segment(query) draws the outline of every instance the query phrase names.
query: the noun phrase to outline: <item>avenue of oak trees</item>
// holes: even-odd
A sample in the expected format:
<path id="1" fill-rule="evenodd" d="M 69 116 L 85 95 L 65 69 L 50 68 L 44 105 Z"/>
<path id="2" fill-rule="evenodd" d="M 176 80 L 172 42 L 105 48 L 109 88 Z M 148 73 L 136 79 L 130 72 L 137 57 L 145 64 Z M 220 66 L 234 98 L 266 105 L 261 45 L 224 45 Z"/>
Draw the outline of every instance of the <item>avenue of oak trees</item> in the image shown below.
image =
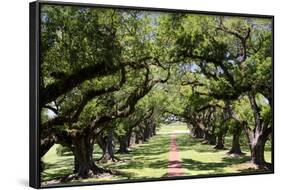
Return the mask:
<path id="1" fill-rule="evenodd" d="M 127 10 L 100 9 L 44 5 L 42 9 L 41 22 L 41 56 L 40 101 L 41 116 L 40 135 L 40 154 L 42 158 L 55 143 L 70 149 L 74 156 L 73 171 L 76 176 L 86 178 L 102 172 L 112 172 L 98 166 L 98 162 L 119 161 L 115 153 L 129 153 L 129 146 L 146 141 L 155 134 L 161 123 L 175 119 L 187 123 L 193 136 L 199 138 L 204 138 L 204 143 L 212 144 L 217 149 L 223 149 L 225 134 L 232 134 L 233 140 L 231 154 L 243 154 L 239 144 L 241 135 L 246 135 L 251 153 L 252 162 L 260 168 L 270 169 L 271 164 L 265 162 L 264 155 L 265 142 L 271 138 L 273 125 L 272 116 L 273 105 L 272 88 L 272 35 L 271 20 L 172 13 L 158 13 Z M 98 144 L 104 153 L 99 160 L 93 160 L 94 144 Z M 45 164 L 41 163 L 41 171 Z"/>

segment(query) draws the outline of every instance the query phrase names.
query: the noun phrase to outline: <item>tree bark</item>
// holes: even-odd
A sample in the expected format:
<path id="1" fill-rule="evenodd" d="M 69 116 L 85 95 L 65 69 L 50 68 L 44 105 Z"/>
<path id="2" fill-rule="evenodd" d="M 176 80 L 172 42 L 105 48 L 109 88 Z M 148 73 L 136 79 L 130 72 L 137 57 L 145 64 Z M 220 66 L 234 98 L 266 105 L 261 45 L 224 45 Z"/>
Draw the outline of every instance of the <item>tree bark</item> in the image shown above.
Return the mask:
<path id="1" fill-rule="evenodd" d="M 136 144 L 140 144 L 142 139 L 142 130 L 140 129 L 140 125 L 139 128 L 136 132 L 135 130 L 135 142 Z"/>
<path id="2" fill-rule="evenodd" d="M 271 163 L 266 163 L 265 159 L 264 158 L 264 150 L 265 144 L 269 137 L 272 133 L 272 127 L 270 124 L 270 117 L 266 118 L 262 118 L 261 114 L 260 113 L 260 109 L 256 101 L 254 92 L 249 92 L 248 95 L 249 100 L 252 108 L 255 122 L 255 127 L 252 131 L 246 124 L 244 127 L 248 140 L 251 152 L 251 156 L 252 162 L 257 168 L 266 169 L 271 169 L 272 167 Z"/>
<path id="3" fill-rule="evenodd" d="M 145 128 L 142 136 L 142 142 L 147 142 L 148 138 L 147 131 Z"/>
<path id="4" fill-rule="evenodd" d="M 75 166 L 74 171 L 77 172 L 78 176 L 84 178 L 92 177 L 94 175 L 99 173 L 104 172 L 104 170 L 98 167 L 95 163 L 92 157 L 93 151 L 93 140 L 90 135 L 84 134 L 75 134 L 75 135 L 72 140 L 73 144 L 72 150 L 75 158 L 74 160 L 74 164 Z"/>
<path id="5" fill-rule="evenodd" d="M 251 146 L 251 155 L 252 163 L 256 165 L 260 168 L 260 167 L 264 167 L 264 166 L 266 163 L 264 157 L 264 150 L 265 142 L 267 141 L 263 140 L 265 139 L 259 138 L 257 141 L 252 143 Z"/>
<path id="6" fill-rule="evenodd" d="M 197 127 L 193 127 L 191 131 L 193 137 L 198 138 L 203 138 L 204 136 L 204 132 L 201 128 Z"/>
<path id="7" fill-rule="evenodd" d="M 127 147 L 130 147 L 132 139 L 132 128 L 127 134 Z"/>
<path id="8" fill-rule="evenodd" d="M 136 135 L 135 140 L 135 144 L 140 144 L 140 139 L 138 135 Z"/>
<path id="9" fill-rule="evenodd" d="M 223 149 L 224 147 L 224 138 L 222 134 L 219 134 L 217 137 L 217 143 L 215 147 L 213 148 L 218 149 Z"/>
<path id="10" fill-rule="evenodd" d="M 207 144 L 212 145 L 216 145 L 216 136 L 214 134 L 210 133 L 211 132 L 207 130 L 202 132 L 204 132 L 204 142 Z"/>
<path id="11" fill-rule="evenodd" d="M 150 138 L 149 125 L 145 125 L 143 133 L 143 142 L 145 142 Z"/>
<path id="12" fill-rule="evenodd" d="M 118 138 L 119 144 L 120 145 L 119 148 L 118 153 L 123 154 L 129 153 L 128 147 L 128 143 L 129 139 L 128 141 L 129 138 L 125 135 L 123 136 L 122 136 Z"/>
<path id="13" fill-rule="evenodd" d="M 228 153 L 230 154 L 239 155 L 243 154 L 241 150 L 240 143 L 240 137 L 242 130 L 243 129 L 239 126 L 238 125 L 234 131 L 232 141 L 232 146 L 229 152 Z"/>
<path id="14" fill-rule="evenodd" d="M 250 137 L 250 141 L 251 159 L 252 162 L 257 168 L 262 169 L 270 169 L 272 168 L 272 164 L 266 162 L 264 156 L 264 150 L 265 144 L 268 139 L 269 133 L 264 132 L 264 133 L 258 136 L 256 135 L 255 137 L 253 136 Z"/>
<path id="15" fill-rule="evenodd" d="M 78 160 L 76 156 L 74 156 L 74 171 L 72 172 L 77 173 L 78 173 L 79 169 L 79 164 Z"/>
<path id="16" fill-rule="evenodd" d="M 102 149 L 103 153 L 102 157 L 99 160 L 99 162 L 104 163 L 106 163 L 110 161 L 116 162 L 114 161 L 119 161 L 119 159 L 114 155 L 113 138 L 113 128 L 109 129 L 107 135 L 105 137 L 101 137 L 99 141 L 99 144 Z"/>
<path id="17" fill-rule="evenodd" d="M 152 135 L 155 136 L 156 134 L 156 125 L 153 125 L 152 128 Z"/>

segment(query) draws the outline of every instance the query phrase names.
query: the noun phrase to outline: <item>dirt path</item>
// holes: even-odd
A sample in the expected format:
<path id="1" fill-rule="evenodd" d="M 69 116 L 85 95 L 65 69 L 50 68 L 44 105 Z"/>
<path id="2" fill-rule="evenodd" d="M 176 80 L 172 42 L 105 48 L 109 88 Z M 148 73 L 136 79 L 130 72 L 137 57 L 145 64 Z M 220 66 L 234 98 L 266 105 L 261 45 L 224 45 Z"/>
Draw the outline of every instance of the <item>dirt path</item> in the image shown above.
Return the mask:
<path id="1" fill-rule="evenodd" d="M 169 156 L 168 167 L 168 177 L 178 176 L 182 176 L 183 174 L 183 172 L 180 157 L 179 152 L 177 148 L 176 139 L 176 135 L 174 134 L 172 135 L 171 136 L 171 140 Z"/>

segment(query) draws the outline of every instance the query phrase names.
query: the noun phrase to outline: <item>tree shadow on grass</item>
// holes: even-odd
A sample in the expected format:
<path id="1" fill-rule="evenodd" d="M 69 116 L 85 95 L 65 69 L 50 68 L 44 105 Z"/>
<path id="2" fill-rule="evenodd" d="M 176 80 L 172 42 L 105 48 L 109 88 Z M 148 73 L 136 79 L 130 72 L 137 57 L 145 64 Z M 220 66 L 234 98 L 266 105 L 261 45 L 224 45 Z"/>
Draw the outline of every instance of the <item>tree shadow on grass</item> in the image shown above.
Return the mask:
<path id="1" fill-rule="evenodd" d="M 182 167 L 188 170 L 199 171 L 204 171 L 208 172 L 209 169 L 213 173 L 219 173 L 226 172 L 224 169 L 228 167 L 234 167 L 237 172 L 246 173 L 261 172 L 250 167 L 249 163 L 251 158 L 248 154 L 239 156 L 232 157 L 226 154 L 224 157 L 221 153 L 222 158 L 216 162 L 208 162 L 206 157 L 206 162 L 202 162 L 197 160 L 189 159 L 182 159 Z M 201 144 L 201 139 L 196 139 L 189 136 L 177 138 L 177 143 L 181 151 L 187 151 L 187 155 L 189 150 L 200 153 L 213 153 L 215 154 L 220 152 L 223 153 L 231 147 L 232 137 L 226 138 L 225 145 L 226 148 L 222 150 L 218 150 L 214 149 L 212 145 L 207 145 Z M 245 144 L 241 144 L 241 148 L 247 153 L 249 150 L 247 143 L 243 143 Z M 270 151 L 271 149 L 270 144 L 268 143 L 265 150 Z"/>
<path id="2" fill-rule="evenodd" d="M 59 161 L 58 161 L 54 163 L 44 163 L 44 169 L 42 173 L 41 171 L 41 180 L 44 181 L 60 178 L 72 173 L 74 168 L 74 160 L 73 156 L 62 156 Z"/>
<path id="3" fill-rule="evenodd" d="M 41 180 L 42 182 L 56 179 L 58 180 L 72 173 L 72 170 L 69 168 L 60 168 L 54 171 L 55 172 L 51 172 L 45 171 L 41 172 Z"/>
<path id="4" fill-rule="evenodd" d="M 266 172 L 270 173 L 274 171 L 270 169 L 269 170 L 263 169 L 257 169 L 252 167 L 248 167 L 248 168 L 237 170 L 240 172 L 246 174 L 262 173 Z"/>
<path id="5" fill-rule="evenodd" d="M 248 162 L 252 159 L 251 158 L 250 156 L 246 156 L 242 155 L 243 156 L 228 157 L 224 157 L 222 160 L 229 165 L 237 164 L 241 164 L 247 162 Z"/>
<path id="6" fill-rule="evenodd" d="M 206 163 L 198 161 L 191 159 L 183 159 L 182 162 L 182 167 L 187 169 L 190 170 L 194 170 L 198 171 L 205 170 L 211 170 L 217 172 L 222 172 L 224 167 L 228 166 L 227 165 L 226 163 L 212 162 Z"/>
<path id="7" fill-rule="evenodd" d="M 159 135 L 146 142 L 143 144 L 138 145 L 132 148 L 131 152 L 128 154 L 115 154 L 124 161 L 114 163 L 114 162 L 103 164 L 99 164 L 100 167 L 105 168 L 112 170 L 118 171 L 120 173 L 120 177 L 128 179 L 136 178 L 136 173 L 129 171 L 123 171 L 129 169 L 135 169 L 150 168 L 157 169 L 161 168 L 166 169 L 168 165 L 167 159 L 163 158 L 163 160 L 159 160 L 159 155 L 164 154 L 169 152 L 170 142 L 170 136 L 164 135 Z M 61 178 L 67 175 L 72 174 L 74 167 L 74 158 L 72 152 L 65 152 L 62 156 L 58 156 L 58 160 L 53 163 L 45 163 L 45 168 L 42 174 L 42 181 L 46 181 Z M 93 154 L 94 158 L 99 156 L 100 152 L 101 153 L 99 149 L 95 147 Z"/>
<path id="8" fill-rule="evenodd" d="M 189 135 L 184 135 L 186 136 L 179 136 L 177 139 L 177 144 L 180 148 L 182 150 L 191 150 L 202 153 L 206 152 L 211 153 L 215 153 L 227 150 L 227 148 L 221 149 L 216 149 L 215 150 L 214 145 L 204 144 L 202 144 L 202 139 L 195 138 Z"/>
<path id="9" fill-rule="evenodd" d="M 142 156 L 144 155 L 149 157 L 150 156 L 157 155 L 161 154 L 166 153 L 169 151 L 170 142 L 170 138 L 166 136 L 167 137 L 159 136 L 158 135 L 157 139 L 152 139 L 152 140 L 133 149 L 131 153 L 135 156 Z"/>
<path id="10" fill-rule="evenodd" d="M 44 170 L 52 169 L 56 169 L 64 167 L 68 167 L 73 166 L 74 162 L 74 157 L 72 156 L 61 156 L 59 160 L 57 162 L 53 163 L 44 162 Z"/>
<path id="11" fill-rule="evenodd" d="M 222 162 L 201 162 L 196 160 L 190 159 L 183 159 L 182 162 L 182 167 L 187 169 L 190 170 L 200 171 L 209 170 L 216 172 L 216 173 L 223 172 L 225 167 L 227 167 L 233 165 L 245 163 L 251 160 L 252 159 L 248 156 L 242 156 L 238 157 L 226 157 L 222 159 Z"/>
<path id="12" fill-rule="evenodd" d="M 153 162 L 148 165 L 149 168 L 158 169 L 162 168 L 165 169 L 168 167 L 168 163 L 167 160 L 158 160 L 154 162 Z"/>
<path id="13" fill-rule="evenodd" d="M 134 147 L 130 153 L 125 155 L 122 155 L 125 161 L 127 162 L 119 163 L 114 163 L 106 164 L 107 167 L 114 169 L 133 169 L 152 168 L 158 169 L 161 168 L 167 168 L 168 164 L 167 160 L 163 158 L 163 160 L 159 160 L 159 155 L 164 154 L 169 152 L 170 140 L 170 138 L 166 136 L 165 137 L 159 136 L 154 139 L 144 144 L 142 144 L 136 147 Z"/>

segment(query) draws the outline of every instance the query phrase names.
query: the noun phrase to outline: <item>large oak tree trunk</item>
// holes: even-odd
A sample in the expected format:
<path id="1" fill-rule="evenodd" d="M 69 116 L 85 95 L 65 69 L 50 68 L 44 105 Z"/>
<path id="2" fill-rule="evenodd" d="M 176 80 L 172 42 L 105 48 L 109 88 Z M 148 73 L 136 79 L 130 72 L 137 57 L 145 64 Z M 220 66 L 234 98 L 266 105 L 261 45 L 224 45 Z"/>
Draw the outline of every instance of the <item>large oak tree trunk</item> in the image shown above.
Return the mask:
<path id="1" fill-rule="evenodd" d="M 269 137 L 272 133 L 272 126 L 270 125 L 271 121 L 271 118 L 269 117 L 262 118 L 261 114 L 260 113 L 260 109 L 256 101 L 256 100 L 254 92 L 249 92 L 248 96 L 253 112 L 255 124 L 255 127 L 252 131 L 246 124 L 244 127 L 248 140 L 251 152 L 251 155 L 252 163 L 256 165 L 257 168 L 267 169 L 271 169 L 272 167 L 271 163 L 266 163 L 266 162 L 264 158 L 264 150 L 265 144 Z"/>
<path id="2" fill-rule="evenodd" d="M 103 172 L 105 171 L 98 167 L 97 167 L 94 161 L 92 156 L 93 152 L 93 139 L 87 134 L 75 134 L 72 141 L 73 145 L 72 149 L 75 159 L 75 167 L 74 171 L 77 172 L 78 176 L 84 178 L 91 177 L 96 174 Z"/>
<path id="3" fill-rule="evenodd" d="M 205 131 L 204 132 L 204 141 L 203 142 L 210 145 L 215 145 L 216 143 L 216 136 L 214 134 L 210 133 L 211 132 L 207 130 Z"/>
<path id="4" fill-rule="evenodd" d="M 152 128 L 152 135 L 155 136 L 156 134 L 156 125 L 153 125 Z"/>
<path id="5" fill-rule="evenodd" d="M 152 133 L 150 125 L 148 122 L 145 122 L 146 125 L 145 126 L 143 134 L 143 141 L 146 142 L 149 138 L 150 140 L 150 138 L 152 135 Z"/>
<path id="6" fill-rule="evenodd" d="M 203 129 L 200 128 L 197 123 L 194 122 L 192 125 L 191 131 L 190 131 L 192 136 L 195 138 L 203 138 L 204 137 L 204 133 Z"/>
<path id="7" fill-rule="evenodd" d="M 265 143 L 266 141 L 262 139 L 258 139 L 257 141 L 252 143 L 251 146 L 251 158 L 253 163 L 259 167 L 263 167 L 266 163 L 264 157 L 264 149 Z"/>
<path id="8" fill-rule="evenodd" d="M 128 132 L 126 133 L 127 147 L 127 148 L 130 147 L 132 139 L 133 128 L 130 128 Z"/>
<path id="9" fill-rule="evenodd" d="M 239 126 L 238 125 L 234 131 L 232 141 L 232 146 L 229 152 L 228 153 L 230 154 L 239 155 L 243 154 L 240 147 L 240 137 L 242 130 L 243 129 Z"/>
<path id="10" fill-rule="evenodd" d="M 135 132 L 135 142 L 136 144 L 140 144 L 141 143 L 142 135 L 141 130 L 139 130 Z"/>
<path id="11" fill-rule="evenodd" d="M 213 148 L 218 149 L 223 149 L 224 147 L 224 138 L 222 134 L 218 134 L 217 139 L 217 143 L 215 147 Z"/>
<path id="12" fill-rule="evenodd" d="M 79 168 L 79 164 L 78 160 L 76 156 L 74 156 L 74 171 L 72 172 L 77 173 L 78 173 Z M 73 152 L 73 151 L 72 150 L 72 152 Z"/>
<path id="13" fill-rule="evenodd" d="M 129 141 L 127 136 L 125 135 L 126 136 L 121 136 L 118 138 L 119 144 L 119 148 L 118 153 L 122 154 L 129 153 L 128 146 L 129 145 L 128 142 Z"/>
<path id="14" fill-rule="evenodd" d="M 257 168 L 262 169 L 270 169 L 272 168 L 272 164 L 266 162 L 264 156 L 264 150 L 265 144 L 268 138 L 269 137 L 265 134 L 261 134 L 263 135 L 253 137 L 253 136 L 249 138 L 249 144 L 251 152 L 251 160 L 252 162 Z"/>
<path id="15" fill-rule="evenodd" d="M 119 160 L 114 154 L 113 137 L 113 129 L 109 129 L 108 132 L 108 133 L 105 137 L 101 137 L 99 141 L 99 144 L 102 149 L 103 153 L 102 157 L 99 160 L 99 162 L 106 163 L 110 161 L 116 162 L 114 161 L 119 161 Z"/>

